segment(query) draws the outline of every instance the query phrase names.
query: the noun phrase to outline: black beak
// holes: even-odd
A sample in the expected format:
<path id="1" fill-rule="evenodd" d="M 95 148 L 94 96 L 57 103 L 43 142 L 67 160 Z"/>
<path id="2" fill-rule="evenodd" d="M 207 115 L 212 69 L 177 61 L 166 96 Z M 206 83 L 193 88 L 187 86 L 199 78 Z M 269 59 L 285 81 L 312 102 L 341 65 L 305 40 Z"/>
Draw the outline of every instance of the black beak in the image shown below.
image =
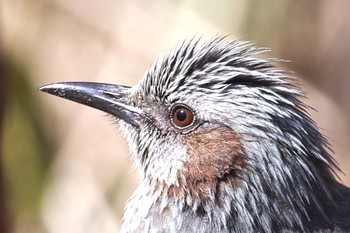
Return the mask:
<path id="1" fill-rule="evenodd" d="M 46 85 L 39 88 L 39 90 L 57 96 L 79 103 L 101 110 L 107 113 L 111 114 L 124 121 L 132 125 L 137 127 L 140 125 L 140 121 L 146 116 L 141 110 L 126 103 L 125 99 L 127 91 L 130 87 L 125 86 L 101 83 L 87 82 L 61 82 Z"/>

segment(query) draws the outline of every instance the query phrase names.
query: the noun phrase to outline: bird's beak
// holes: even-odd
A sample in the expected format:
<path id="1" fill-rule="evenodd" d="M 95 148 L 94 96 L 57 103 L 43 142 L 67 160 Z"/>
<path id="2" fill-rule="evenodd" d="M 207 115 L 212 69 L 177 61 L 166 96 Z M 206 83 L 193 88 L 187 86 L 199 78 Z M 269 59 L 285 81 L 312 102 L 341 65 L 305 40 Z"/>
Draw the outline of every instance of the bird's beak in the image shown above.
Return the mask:
<path id="1" fill-rule="evenodd" d="M 126 103 L 125 99 L 127 91 L 130 87 L 125 86 L 101 83 L 87 82 L 61 82 L 46 85 L 39 88 L 39 90 L 57 96 L 79 103 L 101 110 L 107 113 L 111 114 L 124 121 L 132 125 L 137 127 L 140 125 L 140 121 L 145 117 L 144 113 L 141 110 Z"/>

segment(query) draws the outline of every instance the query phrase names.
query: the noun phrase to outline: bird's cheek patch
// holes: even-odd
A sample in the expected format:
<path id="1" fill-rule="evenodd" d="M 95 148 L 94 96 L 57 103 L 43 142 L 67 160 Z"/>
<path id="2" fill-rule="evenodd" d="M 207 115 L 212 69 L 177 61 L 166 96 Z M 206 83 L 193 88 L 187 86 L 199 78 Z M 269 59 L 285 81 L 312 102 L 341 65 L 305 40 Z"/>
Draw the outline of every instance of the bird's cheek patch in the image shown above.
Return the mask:
<path id="1" fill-rule="evenodd" d="M 228 184 L 237 185 L 240 181 L 241 172 L 245 166 L 246 157 L 243 150 L 240 137 L 235 131 L 228 127 L 220 126 L 203 125 L 192 133 L 186 136 L 184 142 L 187 149 L 188 160 L 184 165 L 185 169 L 183 174 L 184 179 L 182 184 L 189 195 L 194 196 L 204 197 L 209 193 L 215 193 L 219 187 L 219 189 L 224 189 L 223 185 Z"/>

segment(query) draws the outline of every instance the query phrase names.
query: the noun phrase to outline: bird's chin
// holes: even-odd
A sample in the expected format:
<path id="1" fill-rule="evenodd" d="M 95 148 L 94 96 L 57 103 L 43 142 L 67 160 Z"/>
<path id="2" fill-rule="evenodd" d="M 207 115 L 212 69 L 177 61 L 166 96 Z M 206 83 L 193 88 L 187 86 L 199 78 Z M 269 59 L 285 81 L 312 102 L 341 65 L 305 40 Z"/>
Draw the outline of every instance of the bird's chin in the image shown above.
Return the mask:
<path id="1" fill-rule="evenodd" d="M 138 150 L 137 145 L 138 147 L 138 133 L 140 129 L 139 128 L 129 124 L 123 120 L 116 118 L 116 122 L 123 136 L 126 140 L 131 154 L 132 160 L 133 161 L 135 166 L 138 167 L 140 166 L 138 165 L 140 164 L 136 163 L 138 159 L 137 158 Z"/>

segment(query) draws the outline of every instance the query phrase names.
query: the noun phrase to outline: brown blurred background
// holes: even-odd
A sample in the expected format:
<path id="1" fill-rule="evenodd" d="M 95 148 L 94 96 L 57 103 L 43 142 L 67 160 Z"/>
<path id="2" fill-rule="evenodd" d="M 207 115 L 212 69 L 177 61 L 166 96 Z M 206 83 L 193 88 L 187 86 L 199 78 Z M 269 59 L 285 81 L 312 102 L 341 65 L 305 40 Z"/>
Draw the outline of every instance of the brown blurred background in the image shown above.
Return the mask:
<path id="1" fill-rule="evenodd" d="M 350 186 L 350 0 L 321 1 L 285 0 L 222 0 L 218 1 L 202 0 L 146 0 L 0 0 L 0 232 L 37 233 L 43 232 L 56 233 L 93 233 L 118 232 L 124 203 L 136 185 L 138 177 L 129 160 L 127 147 L 112 119 L 101 112 L 38 92 L 37 87 L 48 83 L 62 81 L 95 81 L 134 85 L 157 56 L 171 48 L 183 39 L 201 35 L 206 39 L 222 34 L 229 34 L 231 39 L 238 38 L 255 41 L 257 45 L 272 48 L 271 56 L 292 60 L 284 65 L 301 77 L 309 98 L 307 102 L 316 109 L 311 114 L 323 131 L 331 140 L 336 159 L 345 174 L 338 174 L 343 182 Z"/>

